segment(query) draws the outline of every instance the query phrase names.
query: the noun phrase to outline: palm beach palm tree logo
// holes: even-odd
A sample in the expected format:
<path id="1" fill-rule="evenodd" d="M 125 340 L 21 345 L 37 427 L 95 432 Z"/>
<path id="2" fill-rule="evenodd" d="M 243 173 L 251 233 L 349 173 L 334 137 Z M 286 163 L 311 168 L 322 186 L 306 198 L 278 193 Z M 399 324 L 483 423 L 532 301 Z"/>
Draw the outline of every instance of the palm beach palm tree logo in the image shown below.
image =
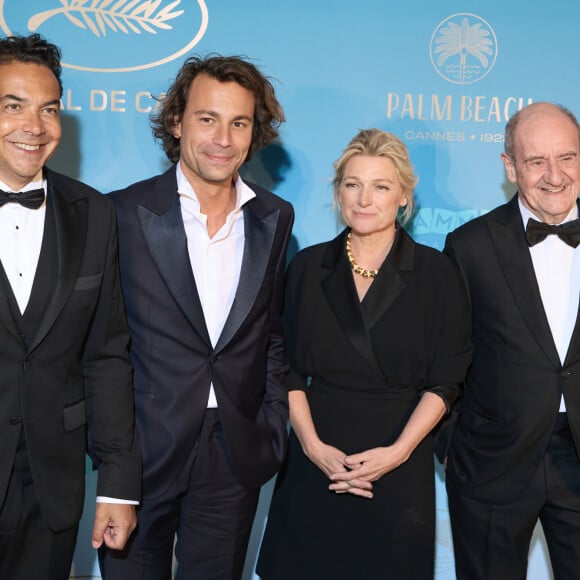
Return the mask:
<path id="1" fill-rule="evenodd" d="M 126 72 L 146 69 L 162 65 L 188 53 L 204 37 L 208 23 L 208 11 L 204 0 L 37 0 L 33 3 L 20 3 L 17 10 L 13 8 L 9 10 L 7 6 L 13 0 L 0 0 L 0 28 L 8 36 L 13 34 L 12 29 L 21 29 L 24 21 L 30 32 L 37 32 L 52 35 L 59 34 L 64 55 L 73 55 L 74 62 L 66 59 L 62 63 L 62 67 L 93 72 Z M 71 44 L 71 50 L 67 50 L 67 43 Z"/>
<path id="2" fill-rule="evenodd" d="M 477 82 L 487 75 L 495 64 L 498 52 L 498 46 L 495 34 L 490 25 L 482 18 L 476 15 L 467 13 L 460 13 L 451 16 L 442 21 L 436 28 L 431 38 L 430 47 L 430 54 L 432 63 L 438 74 L 448 81 L 457 84 L 468 84 Z"/>

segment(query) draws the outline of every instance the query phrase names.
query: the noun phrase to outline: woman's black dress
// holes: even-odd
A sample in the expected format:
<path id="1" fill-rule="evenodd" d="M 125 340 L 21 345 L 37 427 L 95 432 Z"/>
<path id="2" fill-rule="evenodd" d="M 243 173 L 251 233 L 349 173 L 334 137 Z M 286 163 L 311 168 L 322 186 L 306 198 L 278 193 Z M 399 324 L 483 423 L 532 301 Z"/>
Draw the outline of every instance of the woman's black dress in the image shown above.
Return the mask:
<path id="1" fill-rule="evenodd" d="M 404 231 L 399 229 L 392 249 L 363 300 L 359 301 L 345 251 L 345 231 L 333 241 L 306 249 L 294 258 L 287 276 L 285 322 L 291 368 L 289 389 L 305 389 L 319 438 L 349 454 L 394 442 L 426 389 L 437 393 L 452 406 L 470 360 L 469 337 L 469 313 L 465 293 L 449 260 L 437 251 L 414 243 Z M 373 500 L 328 491 L 329 479 L 304 455 L 295 434 L 291 430 L 287 462 L 278 477 L 256 571 L 265 580 L 316 580 L 429 579 L 433 578 L 435 514 L 433 442 L 430 434 L 418 447 L 407 462 L 375 482 Z"/>

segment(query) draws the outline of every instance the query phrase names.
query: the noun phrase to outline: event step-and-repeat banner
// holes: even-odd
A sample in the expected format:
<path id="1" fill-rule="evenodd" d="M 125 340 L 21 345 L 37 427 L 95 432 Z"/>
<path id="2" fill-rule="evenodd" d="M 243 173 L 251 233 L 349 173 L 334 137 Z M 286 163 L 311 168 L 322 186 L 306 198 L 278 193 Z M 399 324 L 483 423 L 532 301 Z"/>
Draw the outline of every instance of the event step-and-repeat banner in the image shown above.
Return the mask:
<path id="1" fill-rule="evenodd" d="M 149 119 L 186 56 L 214 52 L 248 57 L 272 78 L 287 117 L 278 142 L 251 160 L 244 174 L 293 203 L 296 211 L 294 250 L 335 237 L 339 227 L 332 209 L 332 163 L 359 128 L 377 127 L 397 133 L 407 145 L 420 180 L 416 191 L 418 210 L 409 230 L 417 241 L 441 249 L 448 231 L 506 201 L 514 192 L 505 179 L 499 156 L 503 146 L 503 128 L 510 115 L 528 103 L 544 100 L 559 102 L 579 114 L 578 23 L 580 19 L 580 3 L 575 0 L 547 4 L 543 1 L 409 0 L 284 0 L 0 0 L 0 25 L 4 35 L 39 32 L 63 50 L 63 141 L 50 166 L 107 192 L 163 171 L 169 164 L 150 134 Z M 94 552 L 90 547 L 90 529 L 94 506 L 94 474 L 88 474 L 86 507 L 72 573 L 72 578 L 99 578 Z M 438 526 L 436 579 L 453 579 L 453 556 L 442 470 L 437 471 Z M 271 483 L 264 487 L 244 577 L 250 580 L 272 489 Z M 551 579 L 545 545 L 538 529 L 532 546 L 529 579 Z"/>

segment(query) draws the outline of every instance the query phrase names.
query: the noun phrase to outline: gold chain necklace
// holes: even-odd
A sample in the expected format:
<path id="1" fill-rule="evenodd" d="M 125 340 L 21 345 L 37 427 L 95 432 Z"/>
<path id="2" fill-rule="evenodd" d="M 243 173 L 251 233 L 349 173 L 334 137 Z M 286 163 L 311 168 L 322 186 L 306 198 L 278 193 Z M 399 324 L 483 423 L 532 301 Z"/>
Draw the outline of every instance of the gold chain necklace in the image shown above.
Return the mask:
<path id="1" fill-rule="evenodd" d="M 351 232 L 347 233 L 346 244 L 346 251 L 348 260 L 351 268 L 354 273 L 360 275 L 365 278 L 375 278 L 380 270 L 374 269 L 372 270 L 364 268 L 357 264 L 352 253 L 351 246 Z"/>

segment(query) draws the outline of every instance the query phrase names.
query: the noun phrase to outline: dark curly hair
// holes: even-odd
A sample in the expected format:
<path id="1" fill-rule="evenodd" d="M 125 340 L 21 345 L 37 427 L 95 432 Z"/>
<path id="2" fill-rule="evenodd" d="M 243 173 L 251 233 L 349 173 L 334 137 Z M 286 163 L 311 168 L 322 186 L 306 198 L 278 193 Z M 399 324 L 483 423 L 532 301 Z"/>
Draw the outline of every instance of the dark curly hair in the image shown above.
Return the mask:
<path id="1" fill-rule="evenodd" d="M 61 59 L 61 51 L 57 46 L 47 41 L 39 34 L 33 34 L 28 36 L 11 36 L 0 39 L 0 65 L 10 64 L 15 62 L 30 63 L 36 64 L 48 67 L 53 73 L 58 81 L 61 98 L 63 91 L 61 76 L 62 68 L 60 63 Z"/>
<path id="2" fill-rule="evenodd" d="M 277 99 L 271 82 L 252 64 L 237 55 L 227 57 L 215 54 L 210 54 L 204 58 L 197 56 L 189 57 L 182 66 L 173 84 L 162 101 L 158 112 L 151 116 L 151 126 L 155 138 L 162 142 L 163 149 L 170 161 L 177 162 L 180 156 L 180 141 L 173 134 L 176 119 L 181 119 L 185 110 L 190 86 L 197 75 L 205 74 L 221 82 L 235 82 L 250 91 L 255 99 L 255 105 L 252 142 L 248 155 L 248 160 L 253 153 L 262 149 L 271 143 L 278 136 L 278 128 L 285 120 L 283 109 Z"/>

